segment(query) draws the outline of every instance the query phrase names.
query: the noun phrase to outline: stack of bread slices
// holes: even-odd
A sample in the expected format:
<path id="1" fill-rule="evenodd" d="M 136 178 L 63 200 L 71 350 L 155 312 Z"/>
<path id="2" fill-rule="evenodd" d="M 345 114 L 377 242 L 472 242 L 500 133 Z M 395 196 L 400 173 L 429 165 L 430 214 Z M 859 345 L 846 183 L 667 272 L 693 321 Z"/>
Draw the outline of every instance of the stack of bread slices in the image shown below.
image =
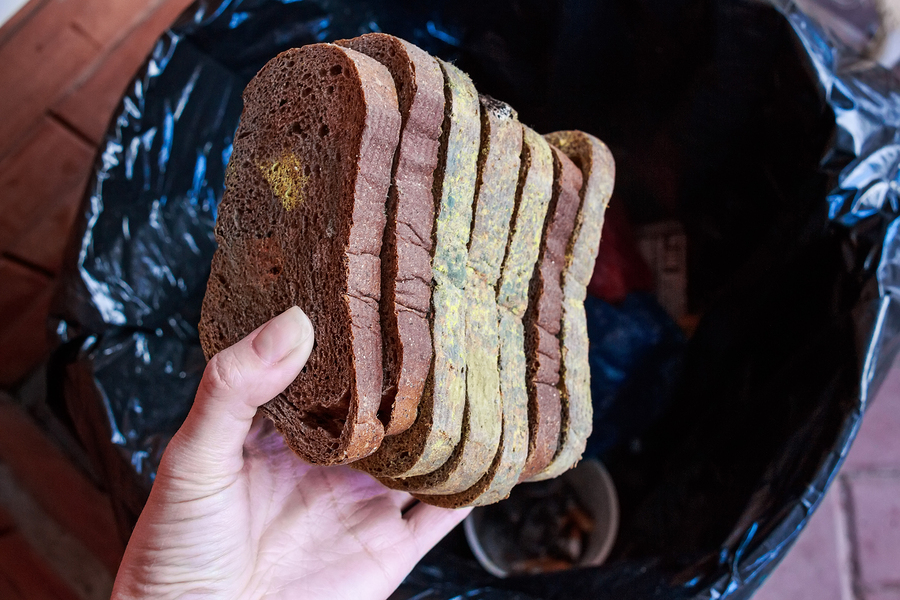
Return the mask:
<path id="1" fill-rule="evenodd" d="M 317 343 L 302 374 L 263 410 L 300 458 L 317 465 L 348 464 L 372 475 L 388 487 L 409 492 L 424 502 L 447 507 L 483 505 L 505 498 L 517 482 L 553 478 L 573 466 L 581 457 L 592 422 L 584 299 L 597 251 L 604 214 L 614 182 L 614 161 L 605 145 L 589 134 L 569 130 L 541 136 L 518 121 L 516 111 L 503 102 L 478 94 L 467 74 L 396 37 L 377 33 L 289 50 L 272 59 L 247 86 L 216 225 L 217 247 L 200 322 L 201 342 L 209 358 L 294 304 L 305 310 L 313 324 Z"/>

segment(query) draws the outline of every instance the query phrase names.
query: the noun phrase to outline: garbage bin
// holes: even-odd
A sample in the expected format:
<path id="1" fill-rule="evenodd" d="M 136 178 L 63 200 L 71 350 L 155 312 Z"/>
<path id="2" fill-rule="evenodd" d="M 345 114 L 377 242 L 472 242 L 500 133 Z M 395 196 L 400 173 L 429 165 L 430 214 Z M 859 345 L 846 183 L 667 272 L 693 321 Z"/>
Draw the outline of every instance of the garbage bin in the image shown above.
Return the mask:
<path id="1" fill-rule="evenodd" d="M 560 574 L 496 579 L 479 568 L 460 535 L 452 534 L 426 557 L 394 596 L 399 599 L 502 598 L 748 598 L 785 554 L 817 506 L 853 440 L 865 407 L 897 353 L 900 324 L 900 206 L 897 194 L 899 105 L 892 76 L 837 49 L 822 31 L 790 2 L 687 0 L 307 0 L 198 2 L 160 40 L 128 90 L 101 150 L 54 313 L 59 346 L 50 365 L 56 402 L 66 407 L 83 442 L 104 470 L 126 536 L 147 496 L 161 452 L 187 412 L 204 365 L 196 330 L 214 242 L 212 230 L 245 84 L 271 56 L 289 47 L 381 30 L 403 37 L 468 71 L 480 90 L 515 105 L 522 121 L 541 131 L 576 128 L 595 133 L 609 144 L 619 165 L 615 197 L 636 227 L 663 221 L 679 223 L 686 240 L 685 309 L 701 317 L 666 388 L 667 400 L 651 421 L 621 401 L 613 411 L 642 425 L 598 449 L 616 484 L 622 509 L 619 540 L 605 565 Z"/>

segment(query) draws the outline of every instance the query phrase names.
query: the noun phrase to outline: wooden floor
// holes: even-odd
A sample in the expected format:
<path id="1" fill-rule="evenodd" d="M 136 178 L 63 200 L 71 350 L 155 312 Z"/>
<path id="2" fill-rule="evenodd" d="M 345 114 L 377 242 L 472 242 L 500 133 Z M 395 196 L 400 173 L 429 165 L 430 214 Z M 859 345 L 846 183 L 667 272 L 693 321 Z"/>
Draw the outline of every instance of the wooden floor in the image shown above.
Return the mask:
<path id="1" fill-rule="evenodd" d="M 41 600 L 55 598 L 64 599 L 97 600 L 108 597 L 124 546 L 116 525 L 109 499 L 71 457 L 62 451 L 13 399 L 0 391 L 0 598 L 7 600 L 32 599 Z"/>
<path id="2" fill-rule="evenodd" d="M 63 255 L 104 132 L 128 82 L 144 61 L 156 38 L 190 4 L 190 0 L 31 0 L 0 29 L 0 333 L 0 390 L 14 388 L 49 353 L 46 316 Z M 0 392 L 0 598 L 7 600 L 31 599 L 96 600 L 109 597 L 112 581 L 124 548 L 107 497 L 88 473 L 47 436 L 10 396 Z"/>
<path id="3" fill-rule="evenodd" d="M 31 0 L 0 29 L 0 227 L 0 388 L 12 386 L 43 358 L 48 350 L 45 321 L 54 281 L 59 271 L 65 245 L 95 159 L 98 145 L 127 83 L 144 60 L 155 39 L 191 3 L 187 0 Z"/>

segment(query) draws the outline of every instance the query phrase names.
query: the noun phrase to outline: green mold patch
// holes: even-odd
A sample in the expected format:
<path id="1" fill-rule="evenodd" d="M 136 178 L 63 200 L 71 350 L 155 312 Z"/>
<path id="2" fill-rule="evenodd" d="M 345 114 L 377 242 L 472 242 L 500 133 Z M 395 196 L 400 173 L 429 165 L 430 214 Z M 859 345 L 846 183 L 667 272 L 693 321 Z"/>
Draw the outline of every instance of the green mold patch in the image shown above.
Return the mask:
<path id="1" fill-rule="evenodd" d="M 289 211 L 298 206 L 304 201 L 305 188 L 310 177 L 304 174 L 302 165 L 296 155 L 288 153 L 267 165 L 263 163 L 258 165 L 263 175 L 275 196 L 280 200 L 285 210 Z"/>

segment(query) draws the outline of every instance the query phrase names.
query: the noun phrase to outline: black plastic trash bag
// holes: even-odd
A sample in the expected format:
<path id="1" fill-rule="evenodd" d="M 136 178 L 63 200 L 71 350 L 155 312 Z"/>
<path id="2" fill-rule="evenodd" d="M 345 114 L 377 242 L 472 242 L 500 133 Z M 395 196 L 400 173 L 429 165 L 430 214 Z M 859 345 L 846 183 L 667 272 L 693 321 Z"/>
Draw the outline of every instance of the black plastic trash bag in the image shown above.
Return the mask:
<path id="1" fill-rule="evenodd" d="M 50 376 L 82 439 L 103 467 L 125 529 L 139 510 L 162 450 L 189 407 L 203 366 L 196 327 L 214 242 L 212 229 L 245 84 L 265 61 L 285 48 L 380 30 L 403 37 L 469 71 L 480 91 L 508 101 L 538 132 L 580 127 L 607 141 L 619 166 L 615 197 L 635 224 L 678 218 L 688 236 L 688 306 L 703 317 L 682 358 L 663 415 L 603 453 L 620 495 L 622 518 L 617 546 L 605 566 L 551 575 L 495 580 L 478 567 L 459 535 L 451 535 L 424 559 L 395 596 L 422 600 L 544 598 L 747 598 L 785 554 L 820 501 L 856 433 L 863 412 L 900 347 L 900 208 L 897 194 L 900 106 L 890 74 L 840 51 L 792 3 L 696 0 L 302 0 L 249 0 L 196 5 L 160 41 L 129 89 L 108 135 L 86 201 L 80 237 L 73 243 L 56 315 L 59 346 Z"/>

